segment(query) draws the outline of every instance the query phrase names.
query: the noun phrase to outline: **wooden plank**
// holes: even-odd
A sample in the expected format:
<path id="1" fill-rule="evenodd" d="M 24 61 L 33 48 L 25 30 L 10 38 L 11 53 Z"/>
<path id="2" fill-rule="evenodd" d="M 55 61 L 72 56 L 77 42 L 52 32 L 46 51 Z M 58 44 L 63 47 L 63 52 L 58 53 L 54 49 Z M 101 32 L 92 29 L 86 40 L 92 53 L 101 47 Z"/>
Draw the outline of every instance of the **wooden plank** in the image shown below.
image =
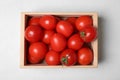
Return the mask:
<path id="1" fill-rule="evenodd" d="M 96 66 L 97 68 L 98 64 L 98 39 L 96 39 L 96 40 L 92 42 L 93 51 L 94 53 L 94 57 L 93 66 Z M 93 22 L 94 26 L 98 29 L 98 17 L 97 13 L 94 13 L 93 16 Z"/>
<path id="2" fill-rule="evenodd" d="M 24 58 L 25 60 L 24 54 L 24 50 L 25 48 L 24 43 L 25 45 L 24 40 L 24 34 L 25 22 L 25 14 L 23 12 L 21 15 L 21 34 L 20 32 L 21 36 L 21 38 L 20 42 L 21 40 L 20 45 L 20 67 L 23 66 L 24 66 L 24 60 L 25 62 Z"/>

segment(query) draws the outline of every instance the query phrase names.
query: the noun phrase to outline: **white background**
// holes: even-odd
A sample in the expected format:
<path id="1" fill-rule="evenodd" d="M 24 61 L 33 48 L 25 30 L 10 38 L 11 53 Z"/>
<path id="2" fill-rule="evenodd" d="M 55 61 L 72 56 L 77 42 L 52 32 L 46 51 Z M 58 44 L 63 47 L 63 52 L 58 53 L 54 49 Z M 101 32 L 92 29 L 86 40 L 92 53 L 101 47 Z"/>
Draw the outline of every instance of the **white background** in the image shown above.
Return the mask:
<path id="1" fill-rule="evenodd" d="M 120 0 L 0 0 L 0 80 L 120 80 L 120 52 L 120 4 Z M 21 18 L 20 13 L 23 12 L 27 12 L 25 11 L 36 12 L 98 12 L 99 14 L 99 67 L 97 68 L 75 68 L 73 69 L 69 68 L 62 69 L 60 68 L 50 69 L 45 68 L 41 69 L 21 69 L 19 68 L 20 62 L 20 30 Z"/>

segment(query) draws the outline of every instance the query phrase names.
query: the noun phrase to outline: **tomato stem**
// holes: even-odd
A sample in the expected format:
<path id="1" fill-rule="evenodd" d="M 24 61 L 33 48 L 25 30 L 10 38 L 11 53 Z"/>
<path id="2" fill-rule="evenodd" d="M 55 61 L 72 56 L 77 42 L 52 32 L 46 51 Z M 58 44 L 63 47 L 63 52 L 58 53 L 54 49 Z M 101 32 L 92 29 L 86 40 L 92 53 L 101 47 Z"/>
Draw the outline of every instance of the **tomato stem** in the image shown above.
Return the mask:
<path id="1" fill-rule="evenodd" d="M 80 32 L 81 37 L 84 37 L 86 35 L 85 32 Z"/>
<path id="2" fill-rule="evenodd" d="M 63 57 L 61 60 L 62 64 L 68 64 L 68 57 Z"/>

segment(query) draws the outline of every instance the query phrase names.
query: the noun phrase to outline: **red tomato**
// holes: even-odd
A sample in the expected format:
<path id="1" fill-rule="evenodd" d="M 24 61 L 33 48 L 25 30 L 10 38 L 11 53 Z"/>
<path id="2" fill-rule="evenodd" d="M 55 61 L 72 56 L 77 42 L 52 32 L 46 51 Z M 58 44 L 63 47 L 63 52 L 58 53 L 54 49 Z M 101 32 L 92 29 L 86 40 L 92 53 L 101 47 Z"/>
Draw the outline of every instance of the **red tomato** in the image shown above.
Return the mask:
<path id="1" fill-rule="evenodd" d="M 66 39 L 63 35 L 59 33 L 55 33 L 51 38 L 50 42 L 51 46 L 51 47 L 53 50 L 58 52 L 59 51 L 63 51 L 61 50 L 65 49 L 67 43 Z"/>
<path id="2" fill-rule="evenodd" d="M 78 60 L 79 64 L 83 65 L 87 65 L 91 63 L 92 63 L 93 59 L 93 53 L 91 49 L 87 48 L 81 48 L 78 52 Z"/>
<path id="3" fill-rule="evenodd" d="M 77 18 L 73 17 L 69 17 L 65 20 L 67 21 L 73 25 L 75 28 L 75 23 Z"/>
<path id="4" fill-rule="evenodd" d="M 60 64 L 60 54 L 57 52 L 50 50 L 52 51 L 49 51 L 46 55 L 45 60 L 48 65 L 56 65 Z"/>
<path id="5" fill-rule="evenodd" d="M 28 25 L 30 25 L 33 26 L 31 25 L 38 26 L 39 26 L 40 17 L 33 17 L 29 20 Z"/>
<path id="6" fill-rule="evenodd" d="M 96 28 L 92 26 L 93 27 L 86 27 L 81 30 L 80 33 L 81 38 L 85 41 L 83 42 L 91 42 L 96 38 L 97 34 L 97 29 Z"/>
<path id="7" fill-rule="evenodd" d="M 77 33 L 78 31 L 76 28 L 75 21 L 76 23 L 77 18 L 75 17 L 69 17 L 65 20 L 72 24 L 73 28 L 74 28 L 74 32 Z"/>
<path id="8" fill-rule="evenodd" d="M 73 27 L 69 22 L 65 21 L 59 21 L 56 27 L 56 31 L 59 33 L 63 34 L 65 37 L 69 37 L 73 32 Z"/>
<path id="9" fill-rule="evenodd" d="M 70 66 L 76 64 L 77 60 L 77 56 L 74 50 L 70 49 L 68 49 L 64 50 L 61 54 L 60 59 L 62 64 L 68 66 Z"/>
<path id="10" fill-rule="evenodd" d="M 77 18 L 76 23 L 76 27 L 79 31 L 83 28 L 87 26 L 92 26 L 93 25 L 93 21 L 91 16 L 86 16 L 88 15 L 84 16 L 79 16 L 81 17 Z"/>
<path id="11" fill-rule="evenodd" d="M 34 43 L 32 42 L 36 42 L 42 40 L 43 34 L 43 33 L 42 29 L 38 26 L 28 26 L 25 31 L 25 37 L 28 41 Z"/>
<path id="12" fill-rule="evenodd" d="M 50 39 L 51 37 L 55 32 L 51 30 L 45 30 L 44 32 L 43 41 L 44 43 L 49 44 L 50 43 Z"/>
<path id="13" fill-rule="evenodd" d="M 47 46 L 42 42 L 37 42 L 32 44 L 31 44 L 29 48 L 29 55 L 35 59 L 40 61 L 37 62 L 41 62 L 44 58 L 47 52 Z"/>
<path id="14" fill-rule="evenodd" d="M 29 63 L 36 64 L 40 62 L 41 61 L 40 58 L 37 58 L 32 56 L 28 56 L 28 59 Z"/>
<path id="15" fill-rule="evenodd" d="M 68 47 L 72 49 L 77 50 L 81 48 L 83 44 L 84 43 L 79 34 L 75 34 L 71 36 L 68 40 Z"/>
<path id="16" fill-rule="evenodd" d="M 44 16 L 42 16 L 40 20 L 40 23 L 43 28 L 48 30 L 55 29 L 57 21 L 55 17 L 54 16 L 46 15 Z"/>

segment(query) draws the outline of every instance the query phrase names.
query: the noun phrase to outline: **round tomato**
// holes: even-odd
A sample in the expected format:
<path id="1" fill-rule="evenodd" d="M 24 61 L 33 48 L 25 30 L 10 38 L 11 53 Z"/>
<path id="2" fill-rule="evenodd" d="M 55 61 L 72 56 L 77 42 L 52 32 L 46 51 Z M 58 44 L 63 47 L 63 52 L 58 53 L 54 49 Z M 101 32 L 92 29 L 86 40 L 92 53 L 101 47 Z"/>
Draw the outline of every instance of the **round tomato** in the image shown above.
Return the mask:
<path id="1" fill-rule="evenodd" d="M 83 28 L 87 26 L 89 26 L 93 25 L 93 21 L 91 16 L 86 16 L 88 15 L 84 16 L 79 16 L 81 17 L 77 18 L 76 23 L 76 27 L 79 31 Z"/>
<path id="2" fill-rule="evenodd" d="M 69 22 L 65 21 L 59 21 L 56 27 L 56 31 L 59 33 L 63 34 L 65 37 L 69 37 L 73 32 L 73 27 Z"/>
<path id="3" fill-rule="evenodd" d="M 69 17 L 65 20 L 67 21 L 72 24 L 72 25 L 74 29 L 74 33 L 77 33 L 78 31 L 76 28 L 75 21 L 76 23 L 77 18 L 75 17 Z"/>
<path id="4" fill-rule="evenodd" d="M 96 28 L 92 26 L 93 27 L 86 27 L 81 30 L 80 33 L 81 38 L 85 41 L 83 42 L 91 42 L 96 38 L 97 34 L 97 29 Z"/>
<path id="5" fill-rule="evenodd" d="M 69 17 L 65 20 L 67 21 L 73 25 L 75 28 L 75 23 L 77 18 L 73 17 Z"/>
<path id="6" fill-rule="evenodd" d="M 43 28 L 48 30 L 55 29 L 57 21 L 55 17 L 54 16 L 46 15 L 44 16 L 42 16 L 40 20 L 40 23 Z"/>
<path id="7" fill-rule="evenodd" d="M 40 62 L 41 61 L 40 58 L 37 58 L 32 56 L 28 56 L 28 62 L 34 64 L 36 64 Z"/>
<path id="8" fill-rule="evenodd" d="M 78 52 L 78 60 L 79 64 L 83 65 L 87 65 L 92 63 L 93 59 L 93 53 L 91 49 L 87 48 L 81 48 Z"/>
<path id="9" fill-rule="evenodd" d="M 40 17 L 33 17 L 29 20 L 28 25 L 40 26 L 39 25 Z"/>
<path id="10" fill-rule="evenodd" d="M 57 51 L 61 51 L 66 48 L 66 46 L 67 42 L 65 37 L 61 34 L 59 33 L 55 33 L 51 38 L 50 42 L 51 46 L 51 47 L 53 50 L 59 52 Z"/>
<path id="11" fill-rule="evenodd" d="M 25 37 L 28 41 L 34 43 L 32 42 L 36 42 L 42 40 L 43 34 L 43 33 L 42 29 L 38 26 L 28 26 L 25 31 Z"/>
<path id="12" fill-rule="evenodd" d="M 50 50 L 52 51 L 49 51 L 46 55 L 45 60 L 48 65 L 56 65 L 60 64 L 60 54 L 57 52 Z"/>
<path id="13" fill-rule="evenodd" d="M 42 42 L 35 42 L 37 43 L 32 43 L 29 48 L 29 56 L 33 57 L 35 59 L 40 61 L 37 62 L 41 62 L 44 58 L 47 52 L 47 50 L 48 50 L 46 45 Z"/>
<path id="14" fill-rule="evenodd" d="M 67 49 L 63 51 L 60 56 L 61 63 L 64 65 L 69 66 L 76 64 L 77 60 L 77 56 L 74 50 L 70 49 Z"/>
<path id="15" fill-rule="evenodd" d="M 71 36 L 68 40 L 68 47 L 72 49 L 77 50 L 81 48 L 84 43 L 79 34 L 75 34 Z"/>
<path id="16" fill-rule="evenodd" d="M 44 32 L 43 41 L 44 43 L 49 44 L 50 43 L 50 39 L 51 37 L 55 32 L 51 30 L 45 30 Z"/>

